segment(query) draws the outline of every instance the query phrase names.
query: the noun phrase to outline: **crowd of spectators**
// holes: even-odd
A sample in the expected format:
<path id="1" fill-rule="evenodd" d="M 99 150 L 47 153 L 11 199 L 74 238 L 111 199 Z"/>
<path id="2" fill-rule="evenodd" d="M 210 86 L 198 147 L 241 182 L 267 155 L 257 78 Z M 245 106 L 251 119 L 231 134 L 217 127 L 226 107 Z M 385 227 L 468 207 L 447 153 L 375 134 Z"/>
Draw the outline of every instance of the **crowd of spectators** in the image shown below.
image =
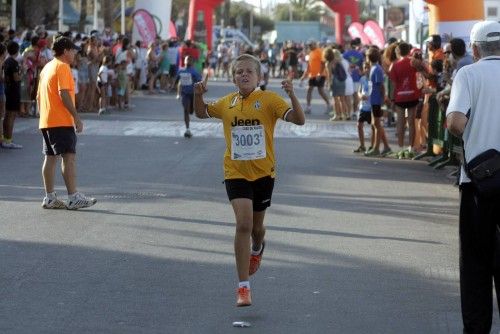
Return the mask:
<path id="1" fill-rule="evenodd" d="M 325 102 L 325 111 L 331 121 L 358 120 L 360 146 L 353 151 L 372 156 L 395 154 L 400 158 L 411 158 L 426 148 L 427 139 L 429 100 L 434 97 L 445 108 L 454 74 L 460 67 L 473 62 L 462 39 L 454 38 L 443 46 L 440 35 L 433 35 L 427 41 L 424 58 L 423 51 L 403 41 L 391 39 L 384 49 L 371 45 L 363 45 L 357 38 L 344 45 L 311 40 L 301 43 L 289 41 L 282 44 L 262 44 L 254 49 L 239 43 L 220 41 L 210 51 L 205 44 L 188 41 L 179 42 L 175 37 L 165 41 L 158 38 L 148 45 L 117 34 L 106 28 L 103 32 L 93 31 L 88 35 L 70 32 L 58 33 L 70 38 L 80 48 L 72 66 L 76 88 L 76 104 L 78 112 L 95 112 L 101 115 L 114 110 L 126 110 L 130 108 L 130 96 L 133 91 L 143 89 L 146 94 L 175 93 L 177 73 L 182 66 L 185 56 L 190 56 L 198 73 L 206 71 L 213 80 L 231 80 L 230 67 L 232 60 L 244 53 L 251 53 L 261 60 L 263 77 L 260 86 L 264 90 L 270 78 L 309 79 L 305 112 L 310 114 L 312 93 L 315 87 Z M 12 30 L 0 29 L 0 43 L 6 47 L 0 58 L 3 64 L 1 94 L 5 102 L 0 103 L 3 126 L 0 136 L 1 146 L 7 148 L 21 148 L 12 141 L 15 118 L 17 114 L 23 117 L 37 117 L 36 96 L 38 75 L 46 63 L 53 58 L 51 48 L 55 35 L 50 35 L 42 26 L 19 34 Z M 384 127 L 397 125 L 397 151 L 393 152 L 389 146 Z M 372 124 L 371 145 L 366 148 L 362 122 Z M 9 103 L 9 96 L 2 94 L 4 84 L 6 93 L 19 90 L 19 103 Z M 384 144 L 384 149 L 379 149 L 380 143 Z M 409 136 L 405 141 L 406 128 Z M 368 107 L 372 112 L 366 115 Z M 13 90 L 11 86 L 20 86 Z"/>

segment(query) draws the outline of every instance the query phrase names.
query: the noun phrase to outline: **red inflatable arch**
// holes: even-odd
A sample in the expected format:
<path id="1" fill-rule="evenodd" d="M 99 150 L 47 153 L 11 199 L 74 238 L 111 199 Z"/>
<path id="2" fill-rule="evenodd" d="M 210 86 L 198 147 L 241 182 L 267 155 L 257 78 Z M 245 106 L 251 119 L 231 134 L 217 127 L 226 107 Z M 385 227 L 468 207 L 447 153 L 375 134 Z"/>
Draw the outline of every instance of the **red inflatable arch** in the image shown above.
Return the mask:
<path id="1" fill-rule="evenodd" d="M 193 39 L 199 11 L 203 13 L 204 21 L 206 32 L 206 44 L 211 49 L 212 41 L 213 9 L 221 4 L 224 0 L 191 0 L 189 10 L 189 21 L 186 35 L 186 39 Z M 343 43 L 343 39 L 346 22 L 346 17 L 350 15 L 350 21 L 349 23 L 359 21 L 359 15 L 357 1 L 355 0 L 324 0 L 324 3 L 336 13 L 335 27 L 336 33 L 336 39 L 337 43 Z"/>

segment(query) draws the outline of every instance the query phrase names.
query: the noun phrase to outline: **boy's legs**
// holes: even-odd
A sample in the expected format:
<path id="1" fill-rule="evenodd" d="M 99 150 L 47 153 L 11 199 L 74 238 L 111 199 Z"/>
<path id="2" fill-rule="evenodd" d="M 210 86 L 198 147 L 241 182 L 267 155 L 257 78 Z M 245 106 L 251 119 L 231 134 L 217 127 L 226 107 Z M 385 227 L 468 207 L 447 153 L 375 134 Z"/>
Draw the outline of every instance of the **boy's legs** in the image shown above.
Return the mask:
<path id="1" fill-rule="evenodd" d="M 22 148 L 22 146 L 15 144 L 12 143 L 14 125 L 16 117 L 19 111 L 15 110 L 6 110 L 4 119 L 3 124 L 3 143 L 4 147 L 8 147 L 7 146 L 4 145 L 13 145 L 7 148 Z"/>
<path id="2" fill-rule="evenodd" d="M 364 121 L 362 120 L 360 120 L 357 122 L 358 136 L 360 144 L 361 147 L 365 147 L 364 129 Z"/>
<path id="3" fill-rule="evenodd" d="M 411 108 L 408 108 L 408 117 L 409 137 L 409 145 L 415 152 L 415 144 L 416 130 L 415 126 L 416 114 L 416 106 L 415 106 Z"/>
<path id="4" fill-rule="evenodd" d="M 17 112 L 7 110 L 5 114 L 4 120 L 3 123 L 3 135 L 5 139 L 11 139 L 13 134 L 13 127 L 15 119 Z"/>
<path id="5" fill-rule="evenodd" d="M 252 246 L 253 250 L 259 250 L 264 240 L 265 233 L 266 231 L 264 225 L 264 219 L 266 210 L 262 210 L 264 211 L 253 211 L 253 215 L 252 238 Z"/>
<path id="6" fill-rule="evenodd" d="M 186 129 L 186 131 L 184 135 L 185 137 L 189 138 L 192 136 L 189 128 L 190 124 L 190 116 L 193 112 L 194 97 L 191 95 L 186 94 L 182 94 L 181 99 L 183 107 L 184 116 L 184 120 Z"/>
<path id="7" fill-rule="evenodd" d="M 405 109 L 404 109 L 399 106 L 395 105 L 396 110 L 397 114 L 397 130 L 398 146 L 403 149 L 404 144 L 405 126 L 406 120 L 405 113 Z"/>
<path id="8" fill-rule="evenodd" d="M 249 269 L 248 271 L 250 260 L 250 239 L 253 229 L 253 204 L 251 199 L 245 198 L 236 198 L 231 201 L 236 220 L 236 230 L 234 242 L 235 257 L 238 276 L 240 282 L 249 280 Z"/>

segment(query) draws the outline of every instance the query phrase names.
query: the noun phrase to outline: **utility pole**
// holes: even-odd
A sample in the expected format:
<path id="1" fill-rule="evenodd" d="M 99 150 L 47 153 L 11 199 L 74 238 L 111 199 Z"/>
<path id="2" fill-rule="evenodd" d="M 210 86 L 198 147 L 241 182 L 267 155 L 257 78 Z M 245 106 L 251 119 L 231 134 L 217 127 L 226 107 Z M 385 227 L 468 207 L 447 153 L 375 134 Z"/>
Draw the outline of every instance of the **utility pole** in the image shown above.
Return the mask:
<path id="1" fill-rule="evenodd" d="M 59 7 L 58 24 L 58 29 L 59 31 L 63 31 L 63 17 L 64 13 L 63 6 L 63 0 L 59 0 Z"/>
<path id="2" fill-rule="evenodd" d="M 12 0 L 11 5 L 11 29 L 16 30 L 16 14 L 17 0 Z"/>
<path id="3" fill-rule="evenodd" d="M 125 0 L 121 0 L 121 34 L 124 35 L 125 33 Z"/>
<path id="4" fill-rule="evenodd" d="M 96 30 L 98 29 L 98 5 L 97 0 L 94 0 L 93 13 L 93 29 Z"/>

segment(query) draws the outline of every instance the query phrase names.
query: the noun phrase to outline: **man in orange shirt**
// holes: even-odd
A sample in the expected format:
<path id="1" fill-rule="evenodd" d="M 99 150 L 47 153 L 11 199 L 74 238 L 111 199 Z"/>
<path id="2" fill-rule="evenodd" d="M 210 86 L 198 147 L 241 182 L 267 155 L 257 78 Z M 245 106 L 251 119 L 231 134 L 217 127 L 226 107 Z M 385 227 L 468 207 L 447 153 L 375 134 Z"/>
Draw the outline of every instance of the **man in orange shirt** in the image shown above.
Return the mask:
<path id="1" fill-rule="evenodd" d="M 59 209 L 66 208 L 72 210 L 91 206 L 96 203 L 96 199 L 88 197 L 76 191 L 76 145 L 77 139 L 76 132 L 83 131 L 83 124 L 75 108 L 75 91 L 74 82 L 69 64 L 73 62 L 78 47 L 73 44 L 69 38 L 61 37 L 55 39 L 53 46 L 55 58 L 46 64 L 40 74 L 37 98 L 40 114 L 39 127 L 43 136 L 43 150 L 45 157 L 42 172 L 46 194 L 41 206 L 46 209 Z M 66 203 L 58 199 L 54 190 L 54 180 L 56 165 L 60 154 L 62 157 L 61 170 L 68 193 L 68 202 Z"/>
<path id="2" fill-rule="evenodd" d="M 309 79 L 309 85 L 306 98 L 307 104 L 305 112 L 307 114 L 311 113 L 311 104 L 312 92 L 315 86 L 317 87 L 319 93 L 326 103 L 326 115 L 330 112 L 331 108 L 330 103 L 328 97 L 324 91 L 324 87 L 326 78 L 325 69 L 325 63 L 322 57 L 322 52 L 321 48 L 318 48 L 315 41 L 309 41 L 308 45 L 310 50 L 307 68 L 302 77 L 301 78 L 301 85 L 304 80 L 307 76 Z"/>

